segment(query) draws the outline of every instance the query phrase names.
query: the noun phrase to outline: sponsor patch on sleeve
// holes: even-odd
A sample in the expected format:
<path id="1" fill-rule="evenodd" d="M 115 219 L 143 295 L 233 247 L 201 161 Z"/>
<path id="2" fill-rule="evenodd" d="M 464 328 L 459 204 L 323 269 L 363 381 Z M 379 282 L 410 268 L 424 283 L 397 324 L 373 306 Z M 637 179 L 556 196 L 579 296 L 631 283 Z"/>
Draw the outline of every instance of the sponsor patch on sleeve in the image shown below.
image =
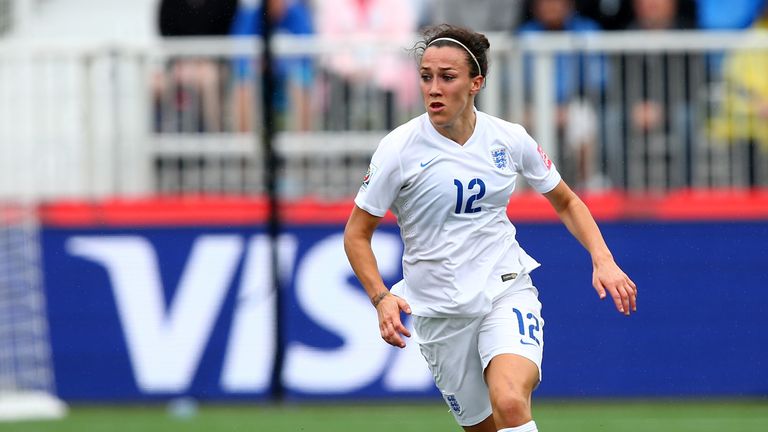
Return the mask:
<path id="1" fill-rule="evenodd" d="M 370 182 L 372 178 L 375 174 L 377 170 L 377 168 L 375 165 L 371 163 L 363 179 L 362 186 L 365 190 L 366 189 Z"/>
<path id="2" fill-rule="evenodd" d="M 552 165 L 552 161 L 551 160 L 541 146 L 539 145 L 537 149 L 547 169 L 550 169 Z"/>

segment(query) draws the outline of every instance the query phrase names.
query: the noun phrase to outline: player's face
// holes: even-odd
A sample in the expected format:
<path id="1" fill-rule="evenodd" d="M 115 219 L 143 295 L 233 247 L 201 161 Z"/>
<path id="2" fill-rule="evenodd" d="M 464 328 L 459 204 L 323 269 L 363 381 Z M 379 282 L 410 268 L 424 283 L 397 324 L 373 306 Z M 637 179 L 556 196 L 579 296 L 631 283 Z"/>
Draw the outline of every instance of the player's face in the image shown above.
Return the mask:
<path id="1" fill-rule="evenodd" d="M 467 64 L 466 52 L 460 47 L 445 46 L 427 48 L 422 58 L 420 68 L 420 82 L 422 95 L 425 107 L 433 124 L 439 127 L 450 127 L 463 116 L 471 117 L 474 96 L 479 90 L 482 83 L 482 77 L 470 78 L 470 68 Z"/>

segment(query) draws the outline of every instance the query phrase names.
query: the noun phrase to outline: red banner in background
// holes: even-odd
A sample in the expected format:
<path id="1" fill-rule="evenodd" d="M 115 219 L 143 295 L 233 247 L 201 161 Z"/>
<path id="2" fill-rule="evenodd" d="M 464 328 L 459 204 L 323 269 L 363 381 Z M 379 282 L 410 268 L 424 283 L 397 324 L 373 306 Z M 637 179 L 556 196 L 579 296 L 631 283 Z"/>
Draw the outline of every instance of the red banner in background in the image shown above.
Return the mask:
<path id="1" fill-rule="evenodd" d="M 264 222 L 268 215 L 267 200 L 261 197 L 203 196 L 197 197 L 159 197 L 133 200 L 109 199 L 98 201 L 58 201 L 41 206 L 42 223 L 49 226 L 116 226 L 127 225 L 173 226 L 244 225 Z M 596 193 L 581 196 L 598 221 L 641 220 L 684 220 L 693 221 L 764 220 L 768 219 L 768 190 L 687 190 L 660 195 L 638 195 L 615 192 Z M 343 223 L 347 218 L 353 205 L 352 198 L 335 201 L 322 201 L 311 197 L 295 201 L 281 202 L 280 214 L 284 223 L 313 224 Z M 512 222 L 538 222 L 557 221 L 557 216 L 544 197 L 531 191 L 514 195 L 509 204 L 508 213 Z M 395 222 L 390 212 L 384 219 L 388 222 Z"/>

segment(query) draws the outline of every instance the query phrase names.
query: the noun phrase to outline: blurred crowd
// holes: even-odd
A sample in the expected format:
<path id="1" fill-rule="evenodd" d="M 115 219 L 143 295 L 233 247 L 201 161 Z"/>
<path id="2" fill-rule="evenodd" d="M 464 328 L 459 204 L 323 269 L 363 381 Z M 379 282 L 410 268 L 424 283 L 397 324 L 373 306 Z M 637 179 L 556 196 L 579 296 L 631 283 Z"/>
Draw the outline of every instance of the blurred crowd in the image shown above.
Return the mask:
<path id="1" fill-rule="evenodd" d="M 352 38 L 370 38 L 371 44 L 383 39 L 406 46 L 421 27 L 446 22 L 485 32 L 498 32 L 527 37 L 541 32 L 562 31 L 577 32 L 679 30 L 731 30 L 768 28 L 768 0 L 308 0 L 160 0 L 158 14 L 158 33 L 165 37 L 214 36 L 249 36 L 262 34 L 263 1 L 269 2 L 270 19 L 277 34 L 320 37 L 332 42 Z M 569 157 L 563 169 L 577 186 L 603 181 L 594 166 L 609 157 L 605 148 L 596 156 L 594 141 L 608 142 L 607 125 L 622 124 L 623 157 L 651 158 L 652 152 L 632 150 L 653 148 L 654 137 L 676 133 L 684 148 L 683 157 L 689 159 L 694 135 L 690 129 L 691 107 L 684 103 L 690 99 L 666 88 L 654 93 L 649 87 L 625 91 L 627 101 L 617 108 L 598 101 L 605 95 L 608 77 L 624 83 L 647 80 L 655 73 L 673 70 L 679 59 L 684 67 L 691 63 L 691 54 L 658 54 L 607 59 L 596 54 L 564 54 L 556 56 L 555 96 L 558 104 L 556 120 L 561 152 Z M 371 97 L 383 101 L 383 128 L 395 127 L 397 110 L 418 98 L 415 73 L 405 72 L 414 66 L 400 56 L 372 55 L 373 51 L 352 54 L 341 51 L 321 62 L 305 57 L 281 58 L 273 68 L 278 127 L 299 130 L 311 130 L 313 103 L 310 95 L 321 82 L 325 105 L 334 109 L 322 111 L 324 129 L 348 130 L 350 119 L 365 109 L 357 105 Z M 187 132 L 251 131 L 258 120 L 253 86 L 256 62 L 246 59 L 180 59 L 169 62 L 154 84 L 156 107 L 155 125 L 158 131 Z M 746 56 L 736 53 L 725 58 L 706 58 L 717 67 L 717 79 L 727 80 L 736 91 L 728 95 L 722 106 L 728 121 L 713 122 L 712 132 L 723 138 L 744 141 L 750 162 L 768 147 L 768 55 L 756 56 L 754 52 Z M 679 183 L 691 183 L 690 159 L 683 174 Z M 749 168 L 749 184 L 758 183 L 758 168 Z M 622 172 L 613 183 L 625 183 L 632 173 Z M 531 128 L 536 119 L 526 114 L 524 123 Z M 532 68 L 526 63 L 526 81 L 531 80 Z M 223 102 L 221 94 L 232 95 Z M 184 115 L 191 110 L 197 115 Z"/>

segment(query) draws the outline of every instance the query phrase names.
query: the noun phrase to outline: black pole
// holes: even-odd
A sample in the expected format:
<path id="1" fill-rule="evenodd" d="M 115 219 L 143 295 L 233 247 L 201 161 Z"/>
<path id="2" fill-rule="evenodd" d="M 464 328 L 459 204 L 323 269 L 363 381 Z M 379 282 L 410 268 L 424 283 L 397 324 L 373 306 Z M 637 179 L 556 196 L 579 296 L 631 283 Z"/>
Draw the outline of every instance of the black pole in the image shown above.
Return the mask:
<path id="1" fill-rule="evenodd" d="M 275 354 L 272 375 L 272 395 L 275 401 L 281 401 L 283 397 L 283 387 L 281 381 L 284 353 L 283 330 L 284 315 L 283 308 L 283 298 L 280 280 L 278 257 L 278 241 L 280 230 L 279 200 L 277 187 L 278 167 L 278 159 L 273 144 L 275 131 L 273 99 L 274 89 L 272 41 L 273 29 L 273 24 L 270 18 L 270 1 L 262 0 L 262 26 L 263 30 L 262 41 L 262 84 L 261 89 L 263 120 L 261 134 L 264 159 L 264 181 L 268 202 L 268 214 L 267 231 L 270 241 L 270 264 L 275 301 Z"/>

